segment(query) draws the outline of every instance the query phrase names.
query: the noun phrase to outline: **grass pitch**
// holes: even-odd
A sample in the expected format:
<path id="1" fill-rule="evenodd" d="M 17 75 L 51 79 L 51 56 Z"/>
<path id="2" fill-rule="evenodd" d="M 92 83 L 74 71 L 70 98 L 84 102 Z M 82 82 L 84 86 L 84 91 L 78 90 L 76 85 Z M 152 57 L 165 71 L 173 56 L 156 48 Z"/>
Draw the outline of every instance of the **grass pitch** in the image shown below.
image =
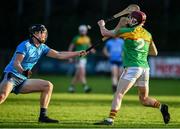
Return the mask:
<path id="1" fill-rule="evenodd" d="M 71 81 L 71 77 L 59 76 L 40 76 L 40 78 L 46 79 L 51 81 L 54 85 L 54 91 L 48 111 L 49 116 L 57 119 L 61 122 L 57 124 L 46 124 L 38 123 L 37 121 L 39 113 L 39 93 L 28 94 L 24 95 L 17 95 L 11 94 L 8 98 L 0 107 L 0 128 L 10 127 L 11 128 L 176 128 L 180 127 L 180 80 L 160 80 L 154 79 L 150 81 L 150 96 L 155 97 L 163 103 L 168 103 L 171 116 L 171 121 L 168 125 L 164 125 L 160 111 L 157 109 L 142 106 L 139 102 L 137 94 L 137 88 L 133 87 L 126 95 L 123 100 L 121 109 L 118 113 L 117 117 L 113 126 L 103 126 L 93 125 L 93 123 L 103 119 L 108 116 L 110 108 L 113 95 L 111 91 L 111 82 L 110 77 L 101 76 L 92 77 L 88 77 L 88 84 L 93 88 L 93 92 L 89 94 L 83 93 L 83 89 L 80 84 L 77 87 L 77 92 L 73 94 L 67 93 L 67 89 L 70 81 Z"/>

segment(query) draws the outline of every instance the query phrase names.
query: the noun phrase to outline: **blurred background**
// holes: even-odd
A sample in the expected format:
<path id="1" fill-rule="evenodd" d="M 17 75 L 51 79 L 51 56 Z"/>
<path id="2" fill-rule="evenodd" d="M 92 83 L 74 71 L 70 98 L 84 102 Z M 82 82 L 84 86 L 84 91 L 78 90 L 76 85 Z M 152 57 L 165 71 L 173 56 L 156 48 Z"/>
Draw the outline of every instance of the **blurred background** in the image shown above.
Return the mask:
<path id="1" fill-rule="evenodd" d="M 28 27 L 33 24 L 38 23 L 45 24 L 48 29 L 48 40 L 47 42 L 48 46 L 57 50 L 62 51 L 66 51 L 73 37 L 78 34 L 78 26 L 81 24 L 95 25 L 99 19 L 103 18 L 105 19 L 122 10 L 130 4 L 138 4 L 142 10 L 147 14 L 147 21 L 144 27 L 151 32 L 159 52 L 159 56 L 156 58 L 151 57 L 150 60 L 151 70 L 151 77 L 158 77 L 163 78 L 165 77 L 180 78 L 180 41 L 179 37 L 180 25 L 180 9 L 178 6 L 178 0 L 160 0 L 156 1 L 140 0 L 67 0 L 4 0 L 0 3 L 0 14 L 1 18 L 0 23 L 0 55 L 1 59 L 0 64 L 0 71 L 2 74 L 2 71 L 9 61 L 17 45 L 28 37 Z M 69 75 L 73 74 L 74 66 L 66 61 L 61 61 L 50 59 L 42 59 L 37 65 L 34 70 L 37 74 L 43 73 L 60 74 L 65 74 Z M 109 65 L 107 60 L 102 53 L 102 48 L 104 45 L 103 43 L 97 47 L 97 53 L 88 56 L 88 60 L 87 71 L 89 75 L 100 74 L 109 74 L 110 72 Z M 98 42 L 101 37 L 98 27 L 94 26 L 88 33 L 92 39 L 92 43 Z M 117 19 L 107 24 L 107 29 L 112 29 L 117 23 L 119 19 Z"/>

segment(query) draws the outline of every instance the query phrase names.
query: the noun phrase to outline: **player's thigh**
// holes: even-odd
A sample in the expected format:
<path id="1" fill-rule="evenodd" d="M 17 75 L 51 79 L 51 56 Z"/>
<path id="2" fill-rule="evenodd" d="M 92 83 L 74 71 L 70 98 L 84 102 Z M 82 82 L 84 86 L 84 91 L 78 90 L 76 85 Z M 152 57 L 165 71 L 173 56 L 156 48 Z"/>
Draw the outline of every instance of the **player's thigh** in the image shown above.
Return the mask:
<path id="1" fill-rule="evenodd" d="M 78 80 L 79 79 L 81 78 L 81 71 L 80 67 L 76 67 L 75 76 Z"/>
<path id="2" fill-rule="evenodd" d="M 87 63 L 87 59 L 86 58 L 82 58 L 78 60 L 77 59 L 76 67 L 84 67 L 85 68 Z"/>
<path id="3" fill-rule="evenodd" d="M 136 81 L 139 77 L 141 75 L 142 71 L 140 68 L 136 67 L 129 67 L 124 69 L 122 74 L 119 80 L 118 85 L 117 91 L 122 92 L 120 93 L 125 93 L 134 85 Z"/>
<path id="4" fill-rule="evenodd" d="M 118 87 L 117 88 L 116 93 L 125 94 L 133 85 L 135 83 L 128 80 L 120 78 L 118 83 Z"/>
<path id="5" fill-rule="evenodd" d="M 124 68 L 120 66 L 119 68 L 118 66 L 118 76 L 120 77 L 123 72 L 123 70 Z"/>
<path id="6" fill-rule="evenodd" d="M 1 104 L 8 96 L 12 90 L 13 88 L 14 83 L 13 82 L 8 79 L 10 79 L 8 74 L 7 73 L 3 73 L 0 84 L 0 99 L 1 103 L 0 101 Z"/>
<path id="7" fill-rule="evenodd" d="M 3 73 L 2 78 L 1 76 L 0 87 L 0 93 L 3 93 L 8 94 L 12 91 L 13 87 L 14 84 L 12 79 L 10 77 L 8 73 Z"/>
<path id="8" fill-rule="evenodd" d="M 143 68 L 143 71 L 141 75 L 137 80 L 135 85 L 138 87 L 138 91 L 139 97 L 140 100 L 144 100 L 147 96 L 148 98 L 149 92 L 149 68 Z"/>
<path id="9" fill-rule="evenodd" d="M 79 76 L 81 71 L 79 62 L 79 60 L 76 64 L 75 76 Z"/>
<path id="10" fill-rule="evenodd" d="M 79 73 L 81 76 L 85 76 L 86 72 L 86 65 L 80 65 L 79 68 Z"/>
<path id="11" fill-rule="evenodd" d="M 53 88 L 53 84 L 50 82 L 45 80 L 39 79 L 27 79 L 24 83 L 20 91 L 20 93 L 28 93 L 37 92 L 41 92 L 45 90 L 46 89 Z"/>
<path id="12" fill-rule="evenodd" d="M 147 87 L 146 89 L 148 88 L 149 89 L 148 86 L 149 88 L 149 68 L 145 68 L 141 69 L 143 70 L 141 75 L 140 76 L 136 81 L 135 85 L 139 87 Z"/>
<path id="13" fill-rule="evenodd" d="M 139 77 L 140 77 L 143 71 L 143 69 L 139 67 L 129 67 L 124 69 L 123 68 L 123 72 L 120 77 L 122 79 L 127 80 L 131 82 L 135 83 Z"/>

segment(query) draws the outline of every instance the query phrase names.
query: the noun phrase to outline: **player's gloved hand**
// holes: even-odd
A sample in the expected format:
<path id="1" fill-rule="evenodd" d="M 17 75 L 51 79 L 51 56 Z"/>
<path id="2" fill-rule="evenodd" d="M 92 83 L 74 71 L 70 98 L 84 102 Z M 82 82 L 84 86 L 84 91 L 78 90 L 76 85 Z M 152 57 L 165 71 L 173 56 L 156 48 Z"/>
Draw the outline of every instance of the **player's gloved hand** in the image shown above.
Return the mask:
<path id="1" fill-rule="evenodd" d="M 82 51 L 80 51 L 79 54 L 80 57 L 85 56 L 89 53 L 84 50 Z"/>
<path id="2" fill-rule="evenodd" d="M 32 74 L 31 70 L 28 69 L 24 71 L 23 72 L 22 74 L 28 78 L 30 78 L 30 77 Z"/>

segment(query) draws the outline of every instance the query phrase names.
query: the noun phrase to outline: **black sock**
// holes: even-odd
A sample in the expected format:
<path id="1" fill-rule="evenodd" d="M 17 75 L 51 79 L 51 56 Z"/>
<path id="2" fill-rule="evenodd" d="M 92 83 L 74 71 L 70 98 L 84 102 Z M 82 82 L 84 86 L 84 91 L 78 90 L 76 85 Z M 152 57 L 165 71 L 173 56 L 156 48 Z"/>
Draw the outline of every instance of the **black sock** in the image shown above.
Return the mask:
<path id="1" fill-rule="evenodd" d="M 45 117 L 46 115 L 47 109 L 45 108 L 41 108 L 40 111 L 40 117 Z"/>
<path id="2" fill-rule="evenodd" d="M 112 89 L 113 93 L 115 93 L 117 88 L 117 85 L 112 85 Z"/>

